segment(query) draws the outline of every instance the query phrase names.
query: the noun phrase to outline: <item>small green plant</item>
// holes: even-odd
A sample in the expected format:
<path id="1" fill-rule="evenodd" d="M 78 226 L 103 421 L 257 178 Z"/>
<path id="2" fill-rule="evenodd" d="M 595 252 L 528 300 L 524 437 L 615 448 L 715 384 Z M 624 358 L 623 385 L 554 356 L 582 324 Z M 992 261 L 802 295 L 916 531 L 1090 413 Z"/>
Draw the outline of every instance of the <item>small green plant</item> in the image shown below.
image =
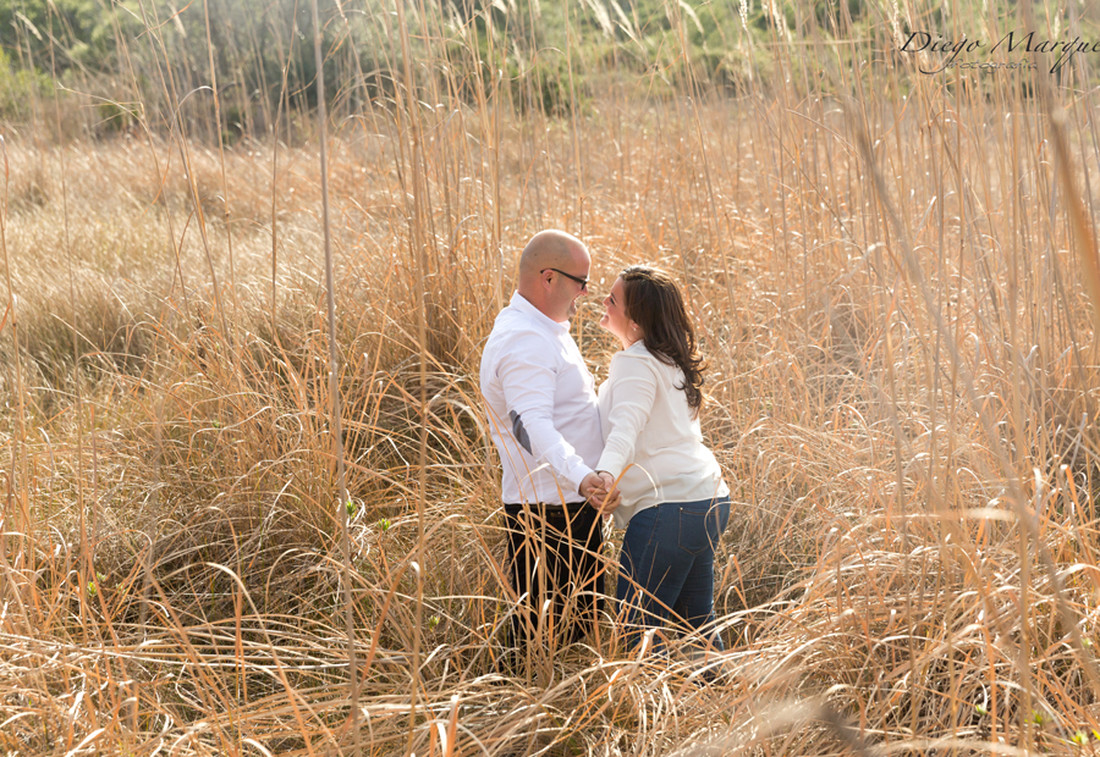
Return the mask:
<path id="1" fill-rule="evenodd" d="M 391 526 L 391 522 L 387 518 L 383 518 L 378 521 L 377 526 L 383 533 L 389 530 Z"/>

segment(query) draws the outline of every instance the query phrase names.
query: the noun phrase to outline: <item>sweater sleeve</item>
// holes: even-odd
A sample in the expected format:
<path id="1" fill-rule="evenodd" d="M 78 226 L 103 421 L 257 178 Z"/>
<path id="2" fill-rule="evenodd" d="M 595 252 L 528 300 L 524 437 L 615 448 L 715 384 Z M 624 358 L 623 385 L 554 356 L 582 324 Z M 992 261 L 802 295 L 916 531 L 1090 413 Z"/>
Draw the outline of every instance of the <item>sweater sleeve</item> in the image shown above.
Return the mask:
<path id="1" fill-rule="evenodd" d="M 596 469 L 607 471 L 618 477 L 633 460 L 636 441 L 649 419 L 657 393 L 657 376 L 646 360 L 619 352 L 612 358 L 608 382 L 603 391 L 611 391 L 611 402 L 608 417 L 602 421 L 608 425 L 609 432 Z"/>

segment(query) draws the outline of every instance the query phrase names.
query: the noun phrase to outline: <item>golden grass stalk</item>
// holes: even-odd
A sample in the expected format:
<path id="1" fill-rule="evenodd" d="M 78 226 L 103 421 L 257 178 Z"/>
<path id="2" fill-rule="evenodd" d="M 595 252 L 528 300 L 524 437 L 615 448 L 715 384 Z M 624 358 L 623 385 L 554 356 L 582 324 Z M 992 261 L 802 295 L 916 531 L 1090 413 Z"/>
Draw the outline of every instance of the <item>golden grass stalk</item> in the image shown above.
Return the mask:
<path id="1" fill-rule="evenodd" d="M 347 640 L 350 701 L 350 714 L 349 723 L 356 752 L 360 752 L 359 705 L 359 672 L 356 653 L 356 629 L 352 590 L 351 542 L 348 525 L 350 500 L 347 493 L 341 395 L 338 382 L 340 365 L 337 341 L 334 267 L 330 235 L 327 138 L 327 119 L 324 65 L 321 40 L 322 29 L 319 16 L 317 0 L 312 0 L 311 7 L 314 29 L 314 48 L 317 77 L 317 90 L 323 238 L 329 349 L 328 384 L 333 450 L 337 468 L 337 507 L 341 526 L 342 570 L 342 592 Z"/>

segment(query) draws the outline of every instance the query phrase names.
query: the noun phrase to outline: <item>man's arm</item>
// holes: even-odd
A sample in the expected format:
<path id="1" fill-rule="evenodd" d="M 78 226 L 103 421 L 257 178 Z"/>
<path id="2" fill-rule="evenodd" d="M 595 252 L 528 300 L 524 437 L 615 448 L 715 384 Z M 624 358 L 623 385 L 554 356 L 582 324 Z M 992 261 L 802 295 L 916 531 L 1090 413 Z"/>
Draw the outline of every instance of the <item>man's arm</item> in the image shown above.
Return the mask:
<path id="1" fill-rule="evenodd" d="M 548 464 L 558 476 L 568 482 L 571 491 L 582 493 L 581 484 L 594 472 L 554 425 L 553 417 L 556 377 L 553 365 L 548 362 L 545 352 L 550 346 L 536 344 L 534 348 L 515 350 L 504 356 L 497 367 L 497 375 L 504 394 L 508 417 L 505 422 L 509 424 L 516 441 L 540 464 Z"/>

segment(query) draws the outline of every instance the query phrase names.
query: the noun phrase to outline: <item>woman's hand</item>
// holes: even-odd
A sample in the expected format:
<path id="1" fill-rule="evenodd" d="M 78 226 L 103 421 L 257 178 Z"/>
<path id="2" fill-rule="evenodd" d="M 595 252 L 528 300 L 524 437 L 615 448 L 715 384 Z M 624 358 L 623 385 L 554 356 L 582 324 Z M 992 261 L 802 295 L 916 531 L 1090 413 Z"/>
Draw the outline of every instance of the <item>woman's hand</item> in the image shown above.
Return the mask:
<path id="1" fill-rule="evenodd" d="M 614 485 L 615 481 L 613 476 L 605 470 L 588 474 L 582 481 L 578 490 L 598 512 L 605 515 L 610 513 L 621 504 L 621 494 Z"/>
<path id="2" fill-rule="evenodd" d="M 606 471 L 598 471 L 586 477 L 581 487 L 581 492 L 601 514 L 608 515 L 614 511 L 621 503 L 621 492 L 616 488 L 614 475 Z"/>

